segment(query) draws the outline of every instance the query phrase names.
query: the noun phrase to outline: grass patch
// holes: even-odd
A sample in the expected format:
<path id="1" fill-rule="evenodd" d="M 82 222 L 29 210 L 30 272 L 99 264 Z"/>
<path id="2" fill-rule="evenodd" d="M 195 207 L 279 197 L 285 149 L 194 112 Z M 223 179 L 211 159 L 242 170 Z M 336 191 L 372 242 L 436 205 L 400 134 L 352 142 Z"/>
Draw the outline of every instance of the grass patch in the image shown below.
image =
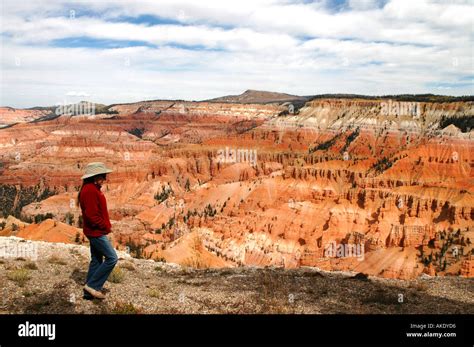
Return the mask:
<path id="1" fill-rule="evenodd" d="M 26 290 L 22 292 L 22 295 L 26 297 L 31 297 L 36 295 L 40 292 L 37 290 Z"/>
<path id="2" fill-rule="evenodd" d="M 121 264 L 121 268 L 127 269 L 127 270 L 131 271 L 135 271 L 136 269 L 134 265 L 132 263 L 128 262 L 125 262 Z"/>
<path id="3" fill-rule="evenodd" d="M 18 286 L 23 287 L 31 278 L 29 270 L 25 269 L 19 269 L 11 271 L 7 274 L 7 278 L 16 283 Z"/>
<path id="4" fill-rule="evenodd" d="M 377 289 L 377 290 L 373 292 L 368 296 L 366 297 L 361 300 L 363 304 L 369 304 L 390 305 L 395 305 L 399 304 L 399 303 L 396 296 L 385 291 L 381 289 Z"/>
<path id="5" fill-rule="evenodd" d="M 112 283 L 119 283 L 123 282 L 125 275 L 123 271 L 120 267 L 115 267 L 114 269 L 108 278 L 108 281 Z"/>
<path id="6" fill-rule="evenodd" d="M 157 289 L 151 289 L 148 291 L 148 295 L 151 297 L 156 298 L 160 298 L 162 296 L 160 291 Z"/>
<path id="7" fill-rule="evenodd" d="M 27 262 L 23 265 L 24 270 L 25 269 L 34 270 L 38 270 L 37 264 L 36 263 L 32 261 L 29 261 Z"/>
<path id="8" fill-rule="evenodd" d="M 115 304 L 110 311 L 111 314 L 137 314 L 141 313 L 141 310 L 133 305 L 133 304 L 129 302 L 123 303 L 125 302 L 116 302 Z"/>
<path id="9" fill-rule="evenodd" d="M 63 259 L 56 255 L 52 255 L 49 259 L 48 257 L 48 261 L 50 264 L 67 265 L 67 262 Z"/>
<path id="10" fill-rule="evenodd" d="M 428 285 L 426 283 L 422 282 L 413 282 L 411 283 L 410 283 L 409 287 L 416 290 L 416 291 L 420 291 L 424 292 L 428 290 Z"/>

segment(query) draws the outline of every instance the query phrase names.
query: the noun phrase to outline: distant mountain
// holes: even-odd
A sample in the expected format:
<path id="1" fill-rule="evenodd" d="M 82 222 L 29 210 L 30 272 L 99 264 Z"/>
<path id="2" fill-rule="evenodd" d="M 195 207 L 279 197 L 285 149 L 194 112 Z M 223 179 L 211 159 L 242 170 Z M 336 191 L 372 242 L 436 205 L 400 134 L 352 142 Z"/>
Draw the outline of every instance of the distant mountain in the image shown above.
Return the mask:
<path id="1" fill-rule="evenodd" d="M 275 92 L 252 90 L 246 90 L 245 92 L 239 95 L 230 95 L 207 100 L 206 101 L 214 102 L 237 103 L 279 103 L 299 101 L 305 101 L 309 99 L 309 97 L 306 97 Z"/>
<path id="2" fill-rule="evenodd" d="M 396 101 L 413 102 L 431 102 L 435 103 L 446 102 L 465 102 L 474 101 L 474 95 L 458 96 L 437 95 L 433 94 L 407 94 L 387 95 L 377 96 L 354 94 L 320 94 L 306 98 L 310 101 L 318 99 L 357 99 L 374 100 L 391 99 Z"/>
<path id="3" fill-rule="evenodd" d="M 252 103 L 262 104 L 271 103 L 280 103 L 291 102 L 295 104 L 295 106 L 302 106 L 303 102 L 319 99 L 362 99 L 373 100 L 390 99 L 398 101 L 427 102 L 453 102 L 474 101 L 474 96 L 470 95 L 464 96 L 451 96 L 428 94 L 412 94 L 390 95 L 376 96 L 372 95 L 346 94 L 337 93 L 335 94 L 322 94 L 306 96 L 300 96 L 283 93 L 265 91 L 251 90 L 250 89 L 239 95 L 231 95 L 205 100 L 204 101 L 212 102 L 235 103 L 243 103 L 241 104 Z"/>
<path id="4" fill-rule="evenodd" d="M 9 107 L 0 107 L 0 128 L 4 128 L 12 126 L 19 123 L 36 122 L 46 121 L 58 118 L 62 114 L 69 114 L 73 116 L 85 114 L 113 114 L 114 112 L 109 110 L 110 106 L 102 104 L 88 102 L 86 101 L 80 101 L 82 102 L 62 105 L 58 105 L 42 107 L 34 107 L 26 109 L 20 109 Z"/>
<path id="5" fill-rule="evenodd" d="M 28 109 L 30 110 L 22 109 L 17 109 L 10 107 L 0 107 L 0 128 L 5 128 L 11 126 L 15 124 L 22 123 L 31 122 L 44 117 L 51 112 L 48 110 L 44 110 Z"/>

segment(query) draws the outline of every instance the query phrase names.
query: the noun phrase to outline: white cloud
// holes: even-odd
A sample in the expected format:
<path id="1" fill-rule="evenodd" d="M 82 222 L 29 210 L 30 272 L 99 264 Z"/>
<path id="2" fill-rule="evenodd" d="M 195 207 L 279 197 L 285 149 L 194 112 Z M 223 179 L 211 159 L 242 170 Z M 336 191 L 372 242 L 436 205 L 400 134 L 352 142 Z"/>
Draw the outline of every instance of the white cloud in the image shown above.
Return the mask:
<path id="1" fill-rule="evenodd" d="M 83 91 L 71 91 L 66 93 L 66 96 L 77 97 L 88 97 L 91 95 Z"/>
<path id="2" fill-rule="evenodd" d="M 134 101 L 152 98 L 174 98 L 201 99 L 240 92 L 246 89 L 265 89 L 305 95 L 317 93 L 345 92 L 365 94 L 382 94 L 439 92 L 439 85 L 450 85 L 452 95 L 472 94 L 472 84 L 458 82 L 469 82 L 473 73 L 472 44 L 472 4 L 468 2 L 391 1 L 382 7 L 375 1 L 351 1 L 340 11 L 330 9 L 331 1 L 309 3 L 271 0 L 257 1 L 192 1 L 188 0 L 68 2 L 54 0 L 47 3 L 29 1 L 11 2 L 3 4 L 1 65 L 2 71 L 2 92 L 0 104 L 21 107 L 52 104 L 63 97 L 87 97 L 96 102 L 107 103 Z M 169 23 L 143 24 L 127 22 L 124 18 L 148 15 L 181 21 L 183 25 Z M 95 40 L 97 47 L 59 48 L 54 40 L 67 41 L 84 37 Z M 125 43 L 129 41 L 142 42 L 146 45 L 115 48 L 107 46 L 106 42 Z M 70 10 L 74 10 L 74 18 L 70 18 Z"/>

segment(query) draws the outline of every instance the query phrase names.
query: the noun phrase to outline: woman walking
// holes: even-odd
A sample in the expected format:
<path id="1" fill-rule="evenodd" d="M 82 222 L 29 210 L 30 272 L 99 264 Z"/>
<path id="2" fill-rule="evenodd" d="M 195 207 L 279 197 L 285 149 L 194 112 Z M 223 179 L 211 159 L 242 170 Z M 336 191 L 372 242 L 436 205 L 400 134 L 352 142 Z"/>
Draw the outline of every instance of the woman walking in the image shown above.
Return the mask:
<path id="1" fill-rule="evenodd" d="M 101 187 L 106 180 L 106 175 L 113 171 L 100 162 L 96 162 L 87 164 L 85 174 L 81 177 L 83 182 L 78 195 L 78 201 L 82 210 L 83 226 L 83 232 L 90 242 L 91 260 L 84 289 L 84 298 L 89 299 L 94 298 L 101 299 L 105 299 L 103 286 L 118 261 L 117 255 L 114 249 L 106 235 L 111 232 L 111 224 L 109 218 L 105 196 L 101 191 Z"/>

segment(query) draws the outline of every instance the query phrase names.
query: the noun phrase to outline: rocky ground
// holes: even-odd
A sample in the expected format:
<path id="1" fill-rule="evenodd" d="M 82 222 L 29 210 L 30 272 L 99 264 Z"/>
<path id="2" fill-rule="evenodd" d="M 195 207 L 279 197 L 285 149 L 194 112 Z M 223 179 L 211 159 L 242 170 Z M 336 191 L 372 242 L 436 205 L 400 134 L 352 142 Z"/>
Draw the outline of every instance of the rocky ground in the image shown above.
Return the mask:
<path id="1" fill-rule="evenodd" d="M 87 247 L 76 245 L 25 240 L 13 237 L 0 237 L 0 275 L 1 291 L 0 312 L 5 314 L 16 313 L 68 313 L 72 314 L 145 313 L 167 314 L 184 313 L 309 313 L 323 314 L 428 313 L 448 314 L 457 313 L 474 313 L 474 280 L 457 277 L 434 277 L 424 276 L 416 280 L 407 281 L 367 277 L 362 274 L 325 272 L 314 268 L 302 268 L 295 270 L 286 270 L 275 268 L 192 269 L 172 264 L 132 258 L 124 253 L 119 253 L 120 259 L 117 268 L 105 286 L 108 290 L 107 299 L 103 301 L 83 300 L 82 288 L 86 273 L 89 259 Z"/>

